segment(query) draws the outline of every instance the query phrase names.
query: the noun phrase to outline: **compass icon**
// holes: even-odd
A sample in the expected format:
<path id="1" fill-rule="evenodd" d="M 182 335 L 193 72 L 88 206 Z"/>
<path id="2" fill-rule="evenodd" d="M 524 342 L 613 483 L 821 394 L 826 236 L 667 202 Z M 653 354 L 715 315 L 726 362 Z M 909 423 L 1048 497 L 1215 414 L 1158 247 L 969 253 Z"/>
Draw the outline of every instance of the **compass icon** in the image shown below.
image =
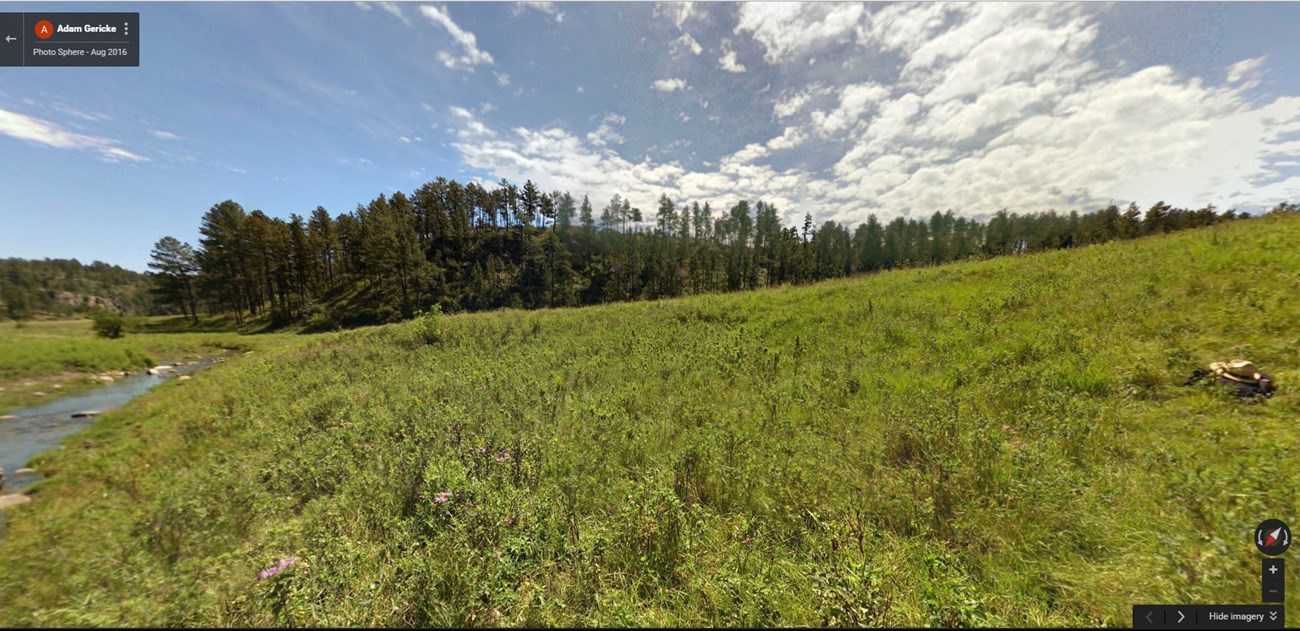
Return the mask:
<path id="1" fill-rule="evenodd" d="M 1291 533 L 1288 526 L 1282 521 L 1275 519 L 1268 519 L 1258 525 L 1254 537 L 1257 548 L 1264 554 L 1270 556 L 1279 556 L 1287 550 L 1291 542 Z"/>

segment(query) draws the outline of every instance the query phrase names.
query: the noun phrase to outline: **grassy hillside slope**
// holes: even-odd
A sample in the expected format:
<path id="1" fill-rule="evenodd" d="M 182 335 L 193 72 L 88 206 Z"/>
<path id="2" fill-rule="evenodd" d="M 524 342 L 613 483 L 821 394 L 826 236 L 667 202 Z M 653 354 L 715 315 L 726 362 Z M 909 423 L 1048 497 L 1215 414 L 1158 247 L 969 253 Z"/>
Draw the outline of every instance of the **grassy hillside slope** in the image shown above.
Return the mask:
<path id="1" fill-rule="evenodd" d="M 231 361 L 183 383 L 167 383 L 36 462 L 55 475 L 34 491 L 36 502 L 12 509 L 0 551 L 0 625 L 484 625 L 559 624 L 732 625 L 1124 625 L 1133 602 L 1259 602 L 1258 563 L 1250 532 L 1263 518 L 1300 516 L 1297 486 L 1288 481 L 1300 448 L 1300 217 L 1269 218 L 1113 245 L 891 273 L 796 288 L 559 311 L 479 313 L 445 318 L 441 343 L 425 344 L 418 322 L 299 338 Z M 1235 356 L 1249 357 L 1277 379 L 1279 394 L 1255 405 L 1235 400 L 1212 385 L 1178 385 L 1197 366 Z M 264 581 L 257 574 L 290 555 L 300 561 Z M 1286 604 L 1300 612 L 1300 597 L 1291 589 Z"/>

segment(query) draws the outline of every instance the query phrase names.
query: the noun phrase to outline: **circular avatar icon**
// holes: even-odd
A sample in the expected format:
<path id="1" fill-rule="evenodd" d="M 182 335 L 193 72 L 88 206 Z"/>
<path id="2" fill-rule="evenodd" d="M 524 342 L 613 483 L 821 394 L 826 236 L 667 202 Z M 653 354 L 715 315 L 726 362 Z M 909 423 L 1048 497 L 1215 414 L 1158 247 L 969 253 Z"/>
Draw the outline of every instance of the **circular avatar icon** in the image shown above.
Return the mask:
<path id="1" fill-rule="evenodd" d="M 42 40 L 47 39 L 55 33 L 55 26 L 48 20 L 40 20 L 35 24 L 35 28 L 34 30 L 37 37 Z"/>
<path id="2" fill-rule="evenodd" d="M 1270 519 L 1263 522 L 1256 528 L 1254 537 L 1257 548 L 1264 554 L 1270 556 L 1280 555 L 1287 550 L 1291 542 L 1291 533 L 1288 526 L 1282 521 L 1275 519 Z"/>

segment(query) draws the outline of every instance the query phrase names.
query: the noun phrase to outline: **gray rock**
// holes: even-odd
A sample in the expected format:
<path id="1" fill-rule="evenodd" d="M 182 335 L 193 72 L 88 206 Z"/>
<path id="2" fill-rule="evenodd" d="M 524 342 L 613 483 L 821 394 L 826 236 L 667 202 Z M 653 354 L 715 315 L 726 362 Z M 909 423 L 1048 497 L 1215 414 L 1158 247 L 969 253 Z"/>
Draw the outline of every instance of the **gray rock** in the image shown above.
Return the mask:
<path id="1" fill-rule="evenodd" d="M 34 468 L 28 468 L 20 468 L 13 472 L 17 475 L 29 475 L 39 473 Z"/>
<path id="2" fill-rule="evenodd" d="M 4 421 L 17 420 L 17 416 L 7 415 L 3 415 L 5 416 L 0 416 L 0 421 Z"/>
<path id="3" fill-rule="evenodd" d="M 153 376 L 158 376 L 160 373 L 158 369 L 154 368 L 150 368 L 146 370 L 146 373 Z"/>
<path id="4" fill-rule="evenodd" d="M 4 510 L 13 506 L 27 503 L 31 501 L 31 497 L 20 493 L 13 494 L 5 495 L 0 496 L 0 510 Z"/>
<path id="5" fill-rule="evenodd" d="M 90 411 L 85 411 L 74 413 L 70 416 L 73 418 L 80 418 L 93 417 L 103 413 L 97 410 L 92 410 Z"/>

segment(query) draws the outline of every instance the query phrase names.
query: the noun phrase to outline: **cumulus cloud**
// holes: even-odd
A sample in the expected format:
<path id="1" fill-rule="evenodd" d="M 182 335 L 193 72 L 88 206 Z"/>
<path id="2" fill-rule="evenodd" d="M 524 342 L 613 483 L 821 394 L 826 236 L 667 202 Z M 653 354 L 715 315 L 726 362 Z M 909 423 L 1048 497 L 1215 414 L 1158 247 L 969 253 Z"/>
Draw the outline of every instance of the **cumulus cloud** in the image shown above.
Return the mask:
<path id="1" fill-rule="evenodd" d="M 722 54 L 718 61 L 719 67 L 729 72 L 736 73 L 743 73 L 747 70 L 745 66 L 737 61 L 737 53 L 731 49 L 731 40 L 723 38 L 720 46 Z"/>
<path id="2" fill-rule="evenodd" d="M 553 17 L 558 24 L 564 22 L 564 13 L 560 11 L 555 2 L 547 1 L 531 1 L 525 0 L 516 3 L 515 8 L 512 12 L 513 15 L 517 16 L 527 9 L 532 9 Z"/>
<path id="3" fill-rule="evenodd" d="M 652 84 L 652 89 L 663 92 L 671 92 L 679 90 L 685 90 L 687 87 L 685 80 L 680 78 L 667 78 L 655 80 Z"/>
<path id="4" fill-rule="evenodd" d="M 872 212 L 884 219 L 951 208 L 969 217 L 1006 207 L 1018 212 L 1099 208 L 1110 200 L 1148 204 L 1160 199 L 1176 205 L 1266 206 L 1300 197 L 1300 94 L 1262 100 L 1246 93 L 1268 67 L 1266 58 L 1248 59 L 1217 70 L 1210 81 L 1162 65 L 1140 68 L 1095 63 L 1098 7 L 1050 4 L 909 4 L 863 10 L 860 5 L 780 4 L 754 3 L 740 6 L 735 35 L 752 37 L 770 64 L 797 62 L 803 68 L 809 56 L 838 69 L 846 57 L 882 54 L 900 62 L 871 76 L 836 86 L 783 79 L 769 102 L 782 133 L 745 138 L 689 170 L 665 152 L 666 161 L 630 160 L 619 154 L 625 120 L 606 117 L 595 131 L 578 135 L 562 128 L 492 130 L 468 112 L 452 111 L 455 145 L 468 165 L 511 180 L 531 178 L 549 188 L 591 194 L 594 201 L 618 193 L 644 209 L 662 192 L 677 200 L 710 201 L 719 209 L 741 199 L 772 201 L 790 222 L 810 210 L 818 219 L 858 223 Z M 778 170 L 771 163 L 788 156 L 798 163 L 802 155 L 824 165 Z M 689 89 L 684 79 L 665 77 L 651 87 L 666 92 Z"/>
<path id="5" fill-rule="evenodd" d="M 682 2 L 657 2 L 653 14 L 656 17 L 666 17 L 673 21 L 673 22 L 678 29 L 682 29 L 687 20 L 698 13 L 696 10 L 695 3 L 690 1 Z"/>
<path id="6" fill-rule="evenodd" d="M 774 102 L 773 109 L 774 115 L 778 118 L 787 118 L 801 111 L 813 98 L 830 93 L 831 89 L 820 85 L 813 85 L 780 100 Z"/>
<path id="7" fill-rule="evenodd" d="M 618 133 L 614 126 L 620 126 L 626 123 L 626 118 L 620 115 L 614 114 L 609 114 L 604 117 L 600 126 L 593 132 L 587 134 L 588 141 L 594 145 L 603 147 L 608 144 L 622 144 L 625 140 L 623 136 Z"/>
<path id="8" fill-rule="evenodd" d="M 681 36 L 675 39 L 670 42 L 670 48 L 674 54 L 680 54 L 684 51 L 689 50 L 695 55 L 702 54 L 703 48 L 689 33 L 683 32 Z"/>
<path id="9" fill-rule="evenodd" d="M 802 131 L 796 127 L 786 127 L 781 136 L 774 137 L 766 143 L 766 148 L 770 150 L 780 150 L 793 148 L 803 144 L 806 137 Z"/>
<path id="10" fill-rule="evenodd" d="M 145 157 L 120 147 L 118 142 L 112 139 L 73 132 L 51 122 L 16 112 L 0 109 L 0 134 L 28 142 L 61 149 L 83 150 L 99 154 L 101 158 L 109 162 L 128 161 L 149 161 Z"/>
<path id="11" fill-rule="evenodd" d="M 747 33 L 767 49 L 764 58 L 770 65 L 786 61 L 797 55 L 814 51 L 830 43 L 850 41 L 860 19 L 864 14 L 864 5 L 860 3 L 782 2 L 753 2 L 741 4 L 738 23 L 734 30 L 736 34 Z"/>
<path id="12" fill-rule="evenodd" d="M 432 5 L 423 5 L 418 9 L 429 20 L 445 29 L 452 37 L 455 42 L 460 45 L 463 51 L 461 55 L 457 56 L 445 51 L 438 52 L 437 57 L 443 64 L 452 69 L 463 68 L 471 70 L 477 65 L 494 65 L 494 60 L 490 53 L 480 50 L 477 46 L 477 40 L 475 35 L 459 27 L 451 18 L 446 8 Z"/>
<path id="13" fill-rule="evenodd" d="M 873 82 L 845 86 L 841 91 L 838 106 L 829 112 L 815 111 L 810 115 L 814 128 L 823 136 L 839 133 L 853 127 L 867 111 L 890 95 L 890 88 Z"/>
<path id="14" fill-rule="evenodd" d="M 763 146 L 748 146 L 725 159 L 716 171 L 707 173 L 688 171 L 676 160 L 661 163 L 627 160 L 611 147 L 598 145 L 589 133 L 586 142 L 566 130 L 556 127 L 537 129 L 517 127 L 505 133 L 489 129 L 464 108 L 452 108 L 453 118 L 459 126 L 456 141 L 452 143 L 468 166 L 491 173 L 491 178 L 505 178 L 516 182 L 532 179 L 544 190 L 563 190 L 589 195 L 598 207 L 616 193 L 643 209 L 654 208 L 660 193 L 674 199 L 711 201 L 715 207 L 723 208 L 742 199 L 765 199 L 792 213 L 797 206 L 793 194 L 801 187 L 802 177 L 797 171 L 778 171 L 768 166 L 747 163 L 767 151 Z M 623 118 L 610 114 L 602 125 L 625 122 Z M 688 146 L 690 141 L 676 141 L 669 145 Z"/>

